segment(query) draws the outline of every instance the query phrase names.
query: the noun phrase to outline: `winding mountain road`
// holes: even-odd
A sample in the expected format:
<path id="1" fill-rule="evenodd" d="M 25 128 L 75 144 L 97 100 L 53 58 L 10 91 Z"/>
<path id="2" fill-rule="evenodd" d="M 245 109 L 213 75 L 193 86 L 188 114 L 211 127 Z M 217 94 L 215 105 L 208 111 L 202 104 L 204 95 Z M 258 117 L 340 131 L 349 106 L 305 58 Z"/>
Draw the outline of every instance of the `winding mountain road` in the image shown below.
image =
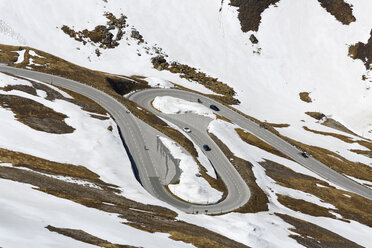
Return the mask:
<path id="1" fill-rule="evenodd" d="M 148 89 L 148 90 L 136 92 L 128 98 L 151 111 L 157 115 L 161 113 L 152 107 L 151 102 L 156 96 L 170 96 L 183 99 L 188 101 L 197 102 L 198 97 L 202 102 L 202 104 L 208 107 L 212 104 L 216 105 L 221 110 L 216 113 L 230 120 L 234 123 L 250 132 L 259 138 L 272 146 L 295 161 L 327 180 L 347 190 L 360 195 L 368 199 L 372 200 L 372 190 L 364 186 L 333 170 L 312 157 L 305 158 L 301 155 L 302 151 L 266 129 L 261 127 L 256 123 L 245 117 L 239 114 L 233 110 L 207 97 L 195 93 L 172 89 Z M 162 115 L 162 117 L 169 119 L 173 122 L 178 122 L 169 115 Z"/>
<path id="2" fill-rule="evenodd" d="M 197 145 L 208 144 L 213 149 L 206 154 L 214 166 L 218 174 L 224 182 L 228 191 L 226 198 L 220 202 L 214 204 L 204 205 L 193 204 L 179 200 L 169 193 L 161 182 L 156 167 L 161 165 L 156 164 L 152 158 L 157 149 L 146 149 L 145 136 L 141 127 L 148 125 L 137 118 L 122 104 L 109 95 L 94 88 L 84 84 L 60 77 L 43 73 L 0 65 L 0 71 L 45 82 L 50 82 L 54 85 L 70 90 L 85 96 L 98 103 L 109 112 L 114 119 L 121 133 L 123 143 L 131 160 L 134 171 L 144 188 L 151 194 L 161 200 L 187 213 L 203 213 L 214 214 L 232 211 L 244 205 L 251 198 L 249 189 L 244 181 L 222 152 L 205 131 L 209 123 L 205 118 L 195 122 L 186 115 L 165 115 L 152 108 L 151 101 L 157 96 L 172 96 L 195 102 L 199 97 L 206 106 L 214 104 L 220 108 L 218 114 L 223 116 L 252 133 L 302 165 L 331 182 L 347 190 L 358 194 L 372 200 L 372 191 L 352 180 L 336 172 L 313 158 L 303 158 L 298 149 L 267 130 L 260 127 L 255 123 L 223 105 L 201 95 L 189 92 L 173 89 L 150 89 L 137 92 L 129 96 L 129 99 L 180 127 L 193 126 L 190 136 Z M 191 120 L 193 125 L 188 124 Z"/>
<path id="3" fill-rule="evenodd" d="M 133 169 L 144 188 L 151 194 L 161 200 L 187 213 L 202 213 L 215 214 L 233 211 L 242 206 L 249 200 L 250 196 L 249 188 L 240 176 L 232 166 L 222 152 L 218 153 L 219 149 L 216 145 L 214 153 L 208 154 L 208 158 L 212 161 L 222 160 L 230 169 L 227 169 L 227 173 L 223 175 L 225 184 L 228 189 L 227 197 L 222 201 L 215 204 L 205 205 L 194 204 L 179 200 L 169 193 L 169 192 L 162 184 L 156 169 L 158 165 L 152 158 L 157 151 L 153 148 L 145 149 L 146 145 L 145 141 L 146 139 L 145 135 L 142 131 L 147 124 L 135 117 L 125 106 L 109 95 L 90 86 L 75 81 L 52 75 L 23 69 L 0 65 L 0 71 L 23 77 L 50 83 L 57 86 L 70 90 L 85 96 L 96 102 L 109 112 L 115 121 L 118 127 L 122 137 L 123 143 L 131 160 Z M 204 138 L 209 138 L 206 134 Z M 221 172 L 217 171 L 218 175 Z"/>

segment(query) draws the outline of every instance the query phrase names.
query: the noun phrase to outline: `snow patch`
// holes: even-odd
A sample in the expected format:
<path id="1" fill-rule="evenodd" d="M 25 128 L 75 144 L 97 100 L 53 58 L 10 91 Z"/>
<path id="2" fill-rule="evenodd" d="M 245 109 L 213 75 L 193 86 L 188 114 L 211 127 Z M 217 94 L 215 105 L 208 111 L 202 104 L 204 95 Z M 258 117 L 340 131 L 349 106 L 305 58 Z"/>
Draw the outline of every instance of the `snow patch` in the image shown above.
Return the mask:
<path id="1" fill-rule="evenodd" d="M 152 77 L 148 77 L 144 79 L 144 80 L 148 82 L 148 83 L 151 87 L 166 88 L 173 88 L 174 86 L 173 84 L 166 80 L 158 78 Z"/>
<path id="2" fill-rule="evenodd" d="M 200 173 L 199 168 L 196 162 L 190 155 L 186 155 L 182 150 L 176 143 L 169 139 L 164 137 L 159 137 L 162 142 L 170 151 L 173 157 L 180 160 L 179 166 L 182 171 L 180 178 L 180 182 L 177 184 L 172 184 L 168 185 L 171 192 L 182 199 L 194 203 L 205 204 L 214 203 L 221 199 L 223 193 L 211 187 L 207 181 L 202 177 L 198 176 Z"/>
<path id="3" fill-rule="evenodd" d="M 29 55 L 30 55 L 34 57 L 45 58 L 45 57 L 38 55 L 35 51 L 30 49 L 29 51 Z"/>
<path id="4" fill-rule="evenodd" d="M 155 108 L 161 112 L 165 113 L 166 114 L 181 114 L 192 113 L 201 115 L 209 117 L 213 119 L 217 118 L 216 117 L 212 110 L 205 106 L 201 104 L 194 102 L 187 101 L 182 99 L 169 96 L 163 96 L 159 97 L 159 96 L 154 99 L 152 103 L 154 107 Z"/>
<path id="5" fill-rule="evenodd" d="M 18 53 L 18 57 L 16 62 L 13 64 L 18 64 L 23 62 L 24 61 L 24 57 L 26 50 L 24 49 L 20 51 L 15 51 Z"/>

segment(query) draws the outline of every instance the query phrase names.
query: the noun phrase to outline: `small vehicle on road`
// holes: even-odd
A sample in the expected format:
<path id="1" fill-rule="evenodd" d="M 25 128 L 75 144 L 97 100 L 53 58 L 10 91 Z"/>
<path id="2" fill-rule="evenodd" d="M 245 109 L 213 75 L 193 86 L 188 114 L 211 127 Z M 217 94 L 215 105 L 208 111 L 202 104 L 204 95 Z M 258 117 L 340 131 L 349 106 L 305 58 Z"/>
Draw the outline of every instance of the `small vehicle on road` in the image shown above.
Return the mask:
<path id="1" fill-rule="evenodd" d="M 191 129 L 187 127 L 184 127 L 183 129 L 186 133 L 190 133 L 191 131 Z"/>
<path id="2" fill-rule="evenodd" d="M 212 104 L 211 106 L 210 104 L 210 108 L 215 111 L 219 111 L 220 110 L 217 106 Z"/>
<path id="3" fill-rule="evenodd" d="M 206 145 L 203 145 L 203 149 L 206 151 L 210 151 L 211 149 L 208 145 L 204 144 Z"/>
<path id="4" fill-rule="evenodd" d="M 262 123 L 260 123 L 259 126 L 261 128 L 267 129 L 267 128 L 266 124 Z"/>
<path id="5" fill-rule="evenodd" d="M 305 158 L 308 158 L 310 156 L 308 152 L 304 151 L 300 154 Z"/>
<path id="6" fill-rule="evenodd" d="M 149 150 L 149 149 L 145 144 L 144 148 L 145 150 Z"/>

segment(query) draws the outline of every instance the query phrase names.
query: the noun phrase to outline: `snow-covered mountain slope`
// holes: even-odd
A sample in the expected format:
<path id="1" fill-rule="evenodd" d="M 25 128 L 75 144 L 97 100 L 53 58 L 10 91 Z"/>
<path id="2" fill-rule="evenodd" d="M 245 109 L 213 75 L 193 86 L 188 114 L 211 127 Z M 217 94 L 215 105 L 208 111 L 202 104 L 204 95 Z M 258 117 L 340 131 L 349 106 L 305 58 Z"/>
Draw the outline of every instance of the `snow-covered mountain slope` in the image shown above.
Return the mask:
<path id="1" fill-rule="evenodd" d="M 283 0 L 278 2 L 277 7 L 271 6 L 262 13 L 262 22 L 256 36 L 260 42 L 253 46 L 249 40 L 249 34 L 241 32 L 236 8 L 229 6 L 229 1 L 211 1 L 203 3 L 196 1 L 185 1 L 174 3 L 165 0 L 159 1 L 143 1 L 98 1 L 87 4 L 83 1 L 59 1 L 51 3 L 42 1 L 23 1 L 1 2 L 2 16 L 2 43 L 26 45 L 46 51 L 75 63 L 108 72 L 123 74 L 135 74 L 160 77 L 191 86 L 168 72 L 159 72 L 153 69 L 149 59 L 152 56 L 145 53 L 144 47 L 160 46 L 170 59 L 196 67 L 232 86 L 241 102 L 240 109 L 260 119 L 266 119 L 270 122 L 284 123 L 298 123 L 304 116 L 304 111 L 319 111 L 341 120 L 351 129 L 359 134 L 369 135 L 371 116 L 365 113 L 371 107 L 370 92 L 365 87 L 370 83 L 361 79 L 366 70 L 361 63 L 348 57 L 348 45 L 368 40 L 372 22 L 369 13 L 371 7 L 369 1 L 351 2 L 356 21 L 348 25 L 343 25 L 331 15 L 316 1 L 301 1 Z M 130 38 L 121 40 L 117 48 L 101 50 L 101 54 L 98 58 L 95 53 L 96 45 L 84 45 L 61 32 L 61 26 L 66 25 L 77 31 L 85 29 L 92 30 L 99 25 L 105 25 L 107 20 L 103 12 L 109 12 L 120 18 L 120 13 L 128 17 L 127 24 L 136 28 L 148 44 L 137 45 L 138 40 Z M 302 103 L 297 94 L 304 91 L 311 92 L 312 104 Z M 260 55 L 254 52 L 260 47 Z"/>
<path id="2" fill-rule="evenodd" d="M 372 26 L 372 2 L 368 0 L 340 0 L 330 1 L 350 4 L 353 18 L 343 24 L 338 14 L 322 0 L 299 0 L 261 1 L 265 4 L 254 9 L 260 18 L 257 28 L 242 25 L 238 6 L 242 1 L 217 0 L 205 1 L 136 0 L 52 1 L 0 0 L 0 44 L 30 47 L 44 51 L 81 66 L 111 74 L 144 76 L 152 87 L 159 83 L 167 87 L 176 84 L 197 91 L 219 97 L 231 87 L 240 103 L 234 107 L 246 114 L 271 125 L 278 134 L 293 140 L 299 147 L 309 150 L 317 159 L 367 186 L 372 186 L 371 168 L 372 104 L 370 67 L 367 56 Z M 290 247 L 318 245 L 326 246 L 353 247 L 357 244 L 368 247 L 371 223 L 370 202 L 358 196 L 338 188 L 284 156 L 232 123 L 217 119 L 210 124 L 209 130 L 229 158 L 250 185 L 253 201 L 237 212 L 219 216 L 187 215 L 150 196 L 135 180 L 112 119 L 100 120 L 65 99 L 52 101 L 46 99 L 45 91 L 36 88 L 26 81 L 1 74 L 1 95 L 17 95 L 37 102 L 67 117 L 59 118 L 67 133 L 53 134 L 33 129 L 25 119 L 17 121 L 7 103 L 0 108 L 0 149 L 18 152 L 61 164 L 82 165 L 101 179 L 104 183 L 116 185 L 122 191 L 119 195 L 139 203 L 138 211 L 155 211 L 155 218 L 125 212 L 117 205 L 118 199 L 98 207 L 73 197 L 69 191 L 65 197 L 53 193 L 53 189 L 35 192 L 32 187 L 42 188 L 42 185 L 9 177 L 12 161 L 4 163 L 5 154 L 1 158 L 2 184 L 0 215 L 8 219 L 0 225 L 0 247 L 22 247 L 31 228 L 38 237 L 38 247 L 62 244 L 86 247 L 76 236 L 49 232 L 44 226 L 80 230 L 110 243 L 150 247 L 165 247 L 202 246 L 200 234 L 223 246 L 239 246 L 230 239 L 251 247 Z M 14 49 L 11 58 L 0 50 L 0 62 L 15 62 L 16 66 L 27 60 L 26 69 L 48 68 L 48 64 L 38 65 L 36 52 Z M 157 222 L 164 211 L 183 224 L 165 228 Z M 35 88 L 36 96 L 13 88 L 10 92 L 2 88 L 14 84 Z M 93 182 L 68 178 L 57 173 L 57 180 L 100 187 Z M 144 204 L 161 206 L 169 210 L 148 210 Z M 32 207 L 40 201 L 46 206 L 39 212 Z M 158 56 L 167 62 L 155 64 L 153 58 Z M 51 212 L 57 205 L 67 210 Z M 23 222 L 27 215 L 27 227 L 19 228 Z M 5 187 L 14 189 L 14 194 L 7 192 Z M 26 197 L 23 202 L 18 197 L 19 193 Z M 173 230 L 186 230 L 182 235 Z M 218 85 L 212 78 L 228 86 Z M 31 173 L 46 173 L 37 169 Z M 185 106 L 173 106 L 174 110 Z M 123 214 L 123 220 L 115 216 Z"/>

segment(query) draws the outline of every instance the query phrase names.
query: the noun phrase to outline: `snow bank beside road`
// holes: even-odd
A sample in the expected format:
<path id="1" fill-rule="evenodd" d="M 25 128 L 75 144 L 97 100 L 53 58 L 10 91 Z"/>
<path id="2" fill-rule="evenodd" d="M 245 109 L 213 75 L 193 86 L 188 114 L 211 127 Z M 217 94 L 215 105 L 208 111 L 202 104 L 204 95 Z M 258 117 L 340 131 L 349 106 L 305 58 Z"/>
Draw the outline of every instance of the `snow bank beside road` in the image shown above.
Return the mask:
<path id="1" fill-rule="evenodd" d="M 148 77 L 144 79 L 151 87 L 166 88 L 173 88 L 174 86 L 173 84 L 166 80 L 158 78 L 152 77 Z"/>
<path id="2" fill-rule="evenodd" d="M 180 182 L 177 184 L 172 184 L 168 185 L 171 192 L 182 199 L 189 202 L 203 204 L 214 203 L 221 199 L 223 193 L 212 188 L 206 180 L 202 177 L 198 176 L 200 172 L 197 164 L 191 156 L 184 153 L 180 147 L 176 143 L 169 139 L 164 137 L 159 137 L 165 146 L 169 149 L 171 153 L 175 158 L 180 160 L 179 166 L 182 171 L 180 178 Z"/>
<path id="3" fill-rule="evenodd" d="M 201 104 L 194 102 L 187 101 L 182 99 L 169 96 L 164 96 L 160 97 L 156 97 L 152 103 L 155 108 L 160 111 L 166 114 L 179 114 L 192 113 L 206 116 L 215 119 L 216 117 L 213 112 L 213 111 Z"/>

